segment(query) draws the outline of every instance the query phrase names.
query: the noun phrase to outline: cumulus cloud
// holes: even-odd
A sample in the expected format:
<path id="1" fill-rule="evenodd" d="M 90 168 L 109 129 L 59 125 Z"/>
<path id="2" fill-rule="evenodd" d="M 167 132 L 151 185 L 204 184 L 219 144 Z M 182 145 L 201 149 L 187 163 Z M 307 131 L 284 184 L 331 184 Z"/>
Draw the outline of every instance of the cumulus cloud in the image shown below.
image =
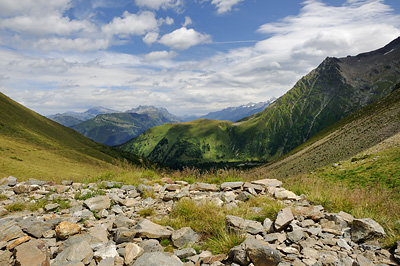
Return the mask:
<path id="1" fill-rule="evenodd" d="M 212 0 L 211 3 L 217 7 L 217 13 L 219 13 L 219 14 L 228 12 L 232 10 L 232 7 L 245 0 Z"/>
<path id="2" fill-rule="evenodd" d="M 48 14 L 56 12 L 58 13 L 62 13 L 70 7 L 71 0 L 54 0 L 50 1 L 46 0 L 17 0 L 19 1 L 11 0 L 0 0 L 0 16 L 5 16 L 10 17 L 8 16 L 25 15 L 36 15 L 45 16 Z"/>
<path id="3" fill-rule="evenodd" d="M 158 30 L 158 22 L 156 18 L 155 13 L 149 11 L 145 11 L 138 14 L 132 14 L 127 11 L 125 11 L 122 17 L 117 17 L 112 20 L 109 24 L 105 25 L 102 29 L 106 34 L 123 36 L 124 35 L 144 35 L 146 32 Z"/>
<path id="4" fill-rule="evenodd" d="M 144 7 L 152 9 L 157 10 L 161 8 L 166 9 L 171 8 L 175 8 L 180 6 L 183 4 L 181 0 L 135 0 L 136 5 L 140 7 Z"/>
<path id="5" fill-rule="evenodd" d="M 155 51 L 145 55 L 145 58 L 144 58 L 146 62 L 158 61 L 161 60 L 170 59 L 178 55 L 177 54 L 177 53 L 173 51 Z"/>
<path id="6" fill-rule="evenodd" d="M 184 27 L 186 27 L 192 24 L 193 23 L 191 18 L 188 16 L 186 16 L 185 19 L 184 23 L 181 25 Z"/>
<path id="7" fill-rule="evenodd" d="M 150 45 L 154 43 L 158 40 L 159 34 L 158 32 L 150 32 L 148 33 L 147 33 L 143 39 L 143 43 L 144 42 L 148 45 Z"/>
<path id="8" fill-rule="evenodd" d="M 159 43 L 178 50 L 184 50 L 196 45 L 203 43 L 207 43 L 211 42 L 211 36 L 207 34 L 203 34 L 198 32 L 193 29 L 187 29 L 186 27 L 183 27 L 161 37 Z"/>

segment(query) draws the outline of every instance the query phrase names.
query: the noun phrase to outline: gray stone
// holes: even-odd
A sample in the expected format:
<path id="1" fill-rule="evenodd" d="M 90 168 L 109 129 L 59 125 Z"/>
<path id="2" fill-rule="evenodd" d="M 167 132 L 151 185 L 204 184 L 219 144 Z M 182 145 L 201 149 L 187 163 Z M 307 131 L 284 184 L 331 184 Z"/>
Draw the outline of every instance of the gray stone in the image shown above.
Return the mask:
<path id="1" fill-rule="evenodd" d="M 154 238 L 158 239 L 159 238 L 168 238 L 172 235 L 172 231 L 163 226 L 154 223 L 146 219 L 143 219 L 134 227 L 139 237 Z"/>
<path id="2" fill-rule="evenodd" d="M 172 232 L 171 239 L 173 243 L 174 246 L 180 248 L 186 245 L 191 245 L 197 242 L 199 238 L 199 235 L 189 227 L 185 227 L 178 230 Z"/>
<path id="3" fill-rule="evenodd" d="M 93 251 L 88 242 L 86 241 L 76 241 L 76 242 L 70 245 L 61 252 L 56 258 L 52 266 L 59 266 L 67 264 L 69 262 L 81 262 L 85 264 L 87 264 L 92 260 L 93 256 Z"/>
<path id="4" fill-rule="evenodd" d="M 364 241 L 376 238 L 381 238 L 385 236 L 386 235 L 384 229 L 378 223 L 373 220 L 369 218 L 364 218 L 366 219 L 354 219 L 351 229 L 351 240 L 355 242 L 364 242 Z"/>
<path id="5" fill-rule="evenodd" d="M 118 244 L 120 244 L 126 242 L 132 242 L 134 239 L 136 235 L 136 231 L 125 228 L 122 227 L 117 229 L 114 236 L 114 241 Z"/>
<path id="6" fill-rule="evenodd" d="M 226 182 L 222 183 L 220 187 L 221 187 L 222 190 L 229 188 L 234 189 L 239 189 L 243 186 L 244 182 Z"/>
<path id="7" fill-rule="evenodd" d="M 355 266 L 374 266 L 374 264 L 369 260 L 365 257 L 363 255 L 359 254 L 358 256 L 357 254 Z"/>
<path id="8" fill-rule="evenodd" d="M 110 200 L 108 196 L 106 195 L 102 196 L 98 196 L 90 198 L 84 201 L 84 205 L 92 211 L 96 211 L 95 212 L 99 211 L 103 209 L 108 209 L 110 206 Z"/>
<path id="9" fill-rule="evenodd" d="M 10 251 L 6 250 L 0 250 L 0 265 L 12 265 L 13 258 L 12 257 L 13 254 Z"/>
<path id="10" fill-rule="evenodd" d="M 285 200 L 300 200 L 301 198 L 301 197 L 296 195 L 296 194 L 291 191 L 290 191 L 283 189 L 281 190 L 275 190 L 274 195 L 274 196 L 276 199 Z"/>
<path id="11" fill-rule="evenodd" d="M 250 183 L 254 184 L 259 185 L 266 187 L 280 187 L 282 184 L 282 182 L 276 179 L 263 179 L 261 180 L 253 181 Z"/>
<path id="12" fill-rule="evenodd" d="M 265 229 L 264 229 L 263 225 L 259 222 L 251 220 L 246 220 L 240 217 L 232 216 L 233 215 L 228 215 L 227 214 L 226 219 L 227 226 L 236 231 L 246 232 L 252 234 L 256 234 L 264 232 Z"/>
<path id="13" fill-rule="evenodd" d="M 142 194 L 143 193 L 146 191 L 150 191 L 153 192 L 154 190 L 155 189 L 151 186 L 142 184 L 139 184 L 137 188 L 137 191 Z"/>
<path id="14" fill-rule="evenodd" d="M 136 187 L 132 185 L 124 185 L 120 188 L 123 190 L 129 191 L 134 190 L 136 190 Z"/>
<path id="15" fill-rule="evenodd" d="M 47 223 L 37 220 L 36 217 L 29 217 L 18 222 L 18 224 L 22 230 L 28 234 L 33 236 L 37 238 L 41 238 L 43 236 L 44 232 L 48 231 L 52 229 L 50 225 Z"/>
<path id="16" fill-rule="evenodd" d="M 281 231 L 285 229 L 290 222 L 294 220 L 294 218 L 290 208 L 284 208 L 284 209 L 280 211 L 277 215 L 274 225 L 276 231 Z"/>
<path id="17" fill-rule="evenodd" d="M 296 243 L 300 241 L 304 236 L 304 231 L 301 229 L 296 229 L 290 232 L 287 232 L 287 237 L 291 242 Z"/>
<path id="18" fill-rule="evenodd" d="M 13 186 L 15 186 L 17 183 L 17 178 L 13 177 L 14 176 L 10 176 L 8 177 L 4 177 L 4 178 L 0 180 L 0 185 Z"/>
<path id="19" fill-rule="evenodd" d="M 336 244 L 340 247 L 345 249 L 349 251 L 352 249 L 344 239 L 338 239 Z"/>
<path id="20" fill-rule="evenodd" d="M 263 223 L 264 231 L 268 233 L 274 232 L 273 231 L 273 223 L 269 218 L 265 218 L 264 222 Z"/>
<path id="21" fill-rule="evenodd" d="M 132 243 L 128 243 L 125 248 L 125 253 L 124 257 L 125 263 L 126 265 L 130 265 L 139 257 L 144 253 L 144 249 L 139 246 L 136 244 Z"/>
<path id="22" fill-rule="evenodd" d="M 10 219 L 4 218 L 5 219 L 0 219 L 0 241 L 7 241 L 25 236 L 25 235 L 21 229 L 17 224 L 16 222 Z"/>
<path id="23" fill-rule="evenodd" d="M 170 257 L 160 252 L 153 252 L 151 253 L 145 253 L 137 259 L 133 265 L 136 266 L 182 266 L 183 264 L 182 262 L 176 259 Z"/>
<path id="24" fill-rule="evenodd" d="M 398 240 L 397 243 L 397 248 L 395 250 L 393 255 L 395 259 L 399 262 L 400 262 L 400 240 Z"/>
<path id="25" fill-rule="evenodd" d="M 292 213 L 294 217 L 298 217 L 301 216 L 307 219 L 318 220 L 319 220 L 324 217 L 324 216 L 321 209 L 317 206 L 310 206 L 306 207 L 300 206 L 295 207 L 291 208 Z"/>
<path id="26" fill-rule="evenodd" d="M 116 220 L 113 223 L 113 227 L 116 228 L 124 227 L 129 228 L 133 226 L 135 222 L 132 220 L 123 215 L 118 215 Z"/>
<path id="27" fill-rule="evenodd" d="M 60 205 L 55 203 L 53 204 L 49 204 L 45 205 L 44 209 L 46 212 L 50 212 L 55 210 L 60 207 Z"/>
<path id="28" fill-rule="evenodd" d="M 111 244 L 107 246 L 104 246 L 93 253 L 95 254 L 93 255 L 96 260 L 99 261 L 109 258 L 114 258 L 118 256 L 119 256 L 117 249 L 115 244 Z"/>
<path id="29" fill-rule="evenodd" d="M 245 201 L 249 200 L 252 196 L 251 194 L 245 191 L 242 192 L 238 194 L 240 195 L 237 196 L 237 200 L 244 201 Z"/>
<path id="30" fill-rule="evenodd" d="M 178 250 L 174 253 L 178 258 L 183 259 L 185 259 L 189 257 L 193 256 L 197 254 L 195 250 L 192 248 L 185 248 L 183 249 Z"/>
<path id="31" fill-rule="evenodd" d="M 247 248 L 241 245 L 237 245 L 239 246 L 236 246 L 231 249 L 230 250 L 228 254 L 228 261 L 239 264 L 239 265 L 246 266 L 250 264 L 251 262 L 248 256 L 247 255 Z"/>
<path id="32" fill-rule="evenodd" d="M 191 190 L 206 191 L 219 191 L 218 187 L 214 184 L 200 183 L 193 183 L 190 188 Z"/>
<path id="33" fill-rule="evenodd" d="M 160 244 L 158 240 L 154 239 L 148 239 L 150 240 L 145 240 L 138 245 L 143 248 L 144 252 L 144 253 L 153 252 L 159 252 L 163 251 L 163 247 Z"/>
<path id="34" fill-rule="evenodd" d="M 16 265 L 23 266 L 49 266 L 50 264 L 49 255 L 48 255 L 46 246 L 44 241 L 36 239 L 29 242 L 21 244 L 15 248 L 15 259 Z"/>
<path id="35" fill-rule="evenodd" d="M 89 234 L 94 238 L 98 240 L 103 243 L 107 243 L 108 241 L 108 233 L 106 229 L 101 225 L 98 225 L 94 227 L 88 229 Z"/>

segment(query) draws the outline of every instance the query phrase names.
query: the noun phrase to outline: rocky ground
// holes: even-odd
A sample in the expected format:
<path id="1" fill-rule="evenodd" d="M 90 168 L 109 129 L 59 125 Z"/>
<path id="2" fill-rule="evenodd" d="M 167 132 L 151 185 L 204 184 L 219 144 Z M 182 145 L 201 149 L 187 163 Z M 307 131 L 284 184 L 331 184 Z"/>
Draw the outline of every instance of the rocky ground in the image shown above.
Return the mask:
<path id="1" fill-rule="evenodd" d="M 1 205 L 0 210 L 0 265 L 43 266 L 47 265 L 58 266 L 97 266 L 129 265 L 142 266 L 164 265 L 168 266 L 183 265 L 188 266 L 249 265 L 260 266 L 277 265 L 281 266 L 292 265 L 352 265 L 397 265 L 396 260 L 400 259 L 400 251 L 399 246 L 393 253 L 380 247 L 379 239 L 385 235 L 383 228 L 371 219 L 356 219 L 345 212 L 335 213 L 325 212 L 322 206 L 312 206 L 306 199 L 282 188 L 280 181 L 272 179 L 259 180 L 251 183 L 235 182 L 224 183 L 220 186 L 202 183 L 189 184 L 183 181 L 163 180 L 164 184 L 153 184 L 144 182 L 137 187 L 114 182 L 108 182 L 85 184 L 64 181 L 60 184 L 35 180 L 19 182 L 13 176 L 0 180 Z M 286 207 L 280 211 L 274 221 L 267 218 L 263 223 L 229 215 L 226 218 L 226 227 L 246 235 L 246 239 L 242 244 L 231 249 L 228 254 L 214 254 L 205 250 L 194 249 L 193 244 L 199 245 L 200 235 L 188 227 L 177 230 L 157 224 L 139 215 L 140 211 L 150 207 L 156 211 L 154 217 L 165 216 L 171 211 L 175 203 L 182 198 L 190 198 L 201 204 L 206 201 L 229 208 L 237 208 L 240 202 L 262 195 L 267 195 L 283 202 Z M 41 202 L 47 203 L 36 210 L 14 212 L 20 204 L 29 204 L 33 206 Z M 175 247 L 165 252 L 161 243 L 164 239 L 168 239 Z M 63 206 L 64 202 L 69 202 L 68 206 Z M 151 194 L 154 198 L 144 197 Z"/>

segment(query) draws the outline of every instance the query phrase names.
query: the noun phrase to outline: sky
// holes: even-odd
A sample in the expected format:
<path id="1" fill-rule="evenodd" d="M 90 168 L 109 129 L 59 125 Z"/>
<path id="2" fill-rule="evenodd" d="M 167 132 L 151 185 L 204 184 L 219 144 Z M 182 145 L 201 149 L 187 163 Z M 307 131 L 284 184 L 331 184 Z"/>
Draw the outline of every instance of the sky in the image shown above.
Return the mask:
<path id="1" fill-rule="evenodd" d="M 292 88 L 299 79 L 315 68 L 327 57 L 343 57 L 377 49 L 400 36 L 400 0 L 309 0 L 305 1 L 285 0 L 276 1 L 268 0 L 26 0 L 0 0 L 0 92 L 42 115 L 47 115 L 69 111 L 84 111 L 91 107 L 101 106 L 116 110 L 123 111 L 142 105 L 152 105 L 166 108 L 175 115 L 200 115 L 225 108 L 255 102 L 266 101 L 273 97 L 279 97 Z"/>

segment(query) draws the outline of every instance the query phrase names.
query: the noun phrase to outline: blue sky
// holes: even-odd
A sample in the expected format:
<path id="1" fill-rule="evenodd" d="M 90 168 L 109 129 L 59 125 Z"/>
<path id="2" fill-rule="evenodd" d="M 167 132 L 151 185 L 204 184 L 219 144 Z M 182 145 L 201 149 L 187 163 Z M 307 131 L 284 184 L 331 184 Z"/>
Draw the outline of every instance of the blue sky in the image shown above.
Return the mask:
<path id="1" fill-rule="evenodd" d="M 153 105 L 167 108 L 171 112 L 178 115 L 203 114 L 231 106 L 263 101 L 282 95 L 292 87 L 296 81 L 321 63 L 327 56 L 342 57 L 380 48 L 400 35 L 400 0 L 309 0 L 305 1 L 283 0 L 278 1 L 260 0 L 27 0 L 0 0 L 0 91 L 26 106 L 44 115 L 73 111 L 82 111 L 97 105 L 122 111 L 141 105 Z"/>

